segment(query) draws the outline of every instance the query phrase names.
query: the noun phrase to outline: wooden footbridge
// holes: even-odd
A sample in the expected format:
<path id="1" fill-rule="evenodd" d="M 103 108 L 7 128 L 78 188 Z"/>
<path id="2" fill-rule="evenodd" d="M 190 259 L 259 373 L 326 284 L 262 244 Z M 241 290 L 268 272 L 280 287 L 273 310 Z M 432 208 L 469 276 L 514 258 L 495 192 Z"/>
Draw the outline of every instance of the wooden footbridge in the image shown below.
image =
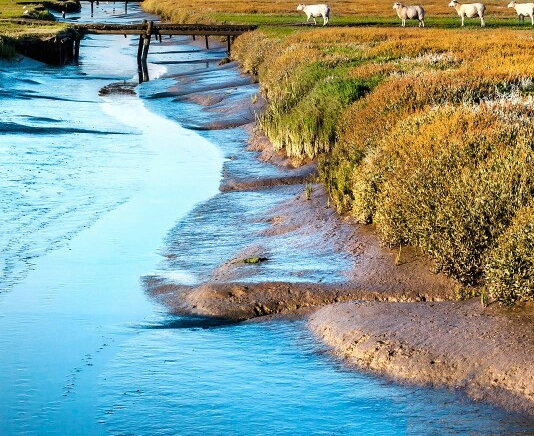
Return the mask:
<path id="1" fill-rule="evenodd" d="M 246 32 L 254 30 L 258 26 L 246 25 L 203 25 L 199 24 L 189 25 L 183 24 L 179 25 L 148 22 L 144 20 L 141 24 L 124 25 L 102 24 L 78 24 L 71 26 L 82 35 L 91 34 L 139 35 L 138 56 L 138 60 L 142 61 L 146 61 L 152 36 L 161 41 L 162 36 L 186 35 L 194 37 L 202 35 L 205 39 L 206 49 L 209 49 L 208 36 L 226 37 L 227 41 L 227 50 L 230 52 L 232 42 L 234 38 Z"/>
<path id="2" fill-rule="evenodd" d="M 148 22 L 144 19 L 141 24 L 137 25 L 89 24 L 77 24 L 73 26 L 74 30 L 81 35 L 89 34 L 124 35 L 139 35 L 139 39 L 137 55 L 137 60 L 139 68 L 139 81 L 148 81 L 147 58 L 152 37 L 154 37 L 161 42 L 163 36 L 188 35 L 194 39 L 198 36 L 204 36 L 206 49 L 209 49 L 209 36 L 226 37 L 228 55 L 230 52 L 232 43 L 234 38 L 246 32 L 254 30 L 257 26 L 235 25 L 202 25 L 198 24 L 192 25 L 156 24 L 152 21 Z M 74 45 L 74 60 L 77 61 L 79 54 L 79 42 Z"/>
<path id="3" fill-rule="evenodd" d="M 102 35 L 139 35 L 137 56 L 140 72 L 140 80 L 148 80 L 146 63 L 152 37 L 161 41 L 163 36 L 172 36 L 185 35 L 190 36 L 194 39 L 198 36 L 205 38 L 205 47 L 209 49 L 209 37 L 226 37 L 228 54 L 230 53 L 231 45 L 236 36 L 254 30 L 258 26 L 250 25 L 234 25 L 166 24 L 143 20 L 140 24 L 125 25 L 121 24 L 72 24 L 66 31 L 38 44 L 24 44 L 16 48 L 20 53 L 51 64 L 64 64 L 70 62 L 78 62 L 79 58 L 80 44 L 81 39 L 87 34 Z M 19 24 L 46 25 L 42 20 L 13 19 Z"/>

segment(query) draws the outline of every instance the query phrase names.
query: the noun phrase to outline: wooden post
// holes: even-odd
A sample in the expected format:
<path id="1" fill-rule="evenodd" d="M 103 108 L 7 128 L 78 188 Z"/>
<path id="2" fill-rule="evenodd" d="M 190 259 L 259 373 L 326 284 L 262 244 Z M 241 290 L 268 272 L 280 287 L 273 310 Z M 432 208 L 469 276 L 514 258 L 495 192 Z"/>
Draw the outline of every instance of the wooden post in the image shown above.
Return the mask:
<path id="1" fill-rule="evenodd" d="M 94 9 L 94 1 L 89 2 L 91 3 L 91 17 L 93 17 Z"/>
<path id="2" fill-rule="evenodd" d="M 146 61 L 142 61 L 141 65 L 142 69 L 142 75 L 144 83 L 149 81 L 148 68 Z"/>
<path id="3" fill-rule="evenodd" d="M 206 49 L 209 49 L 208 35 L 205 35 L 205 41 Z"/>
<path id="4" fill-rule="evenodd" d="M 138 63 L 141 61 L 143 49 L 144 40 L 144 36 L 142 33 L 139 37 L 138 49 L 137 58 Z"/>
<path id="5" fill-rule="evenodd" d="M 125 3 L 125 14 L 127 14 L 127 10 L 128 0 L 126 0 Z"/>
<path id="6" fill-rule="evenodd" d="M 151 39 L 151 35 L 153 26 L 153 21 L 149 21 L 147 29 L 145 36 L 142 54 L 141 59 L 142 62 L 146 63 L 146 61 L 149 49 Z"/>
<path id="7" fill-rule="evenodd" d="M 140 64 L 142 56 L 144 39 L 144 35 L 142 32 L 139 37 L 139 40 L 137 58 L 138 64 Z M 144 26 L 146 24 L 146 20 L 143 20 L 142 22 L 142 26 Z"/>
<path id="8" fill-rule="evenodd" d="M 60 65 L 64 65 L 63 52 L 62 48 L 63 49 L 61 40 L 58 38 L 56 38 L 56 42 L 57 58 L 59 62 L 57 63 Z"/>
<path id="9" fill-rule="evenodd" d="M 197 40 L 196 39 L 195 35 L 192 35 L 192 36 L 193 41 Z"/>
<path id="10" fill-rule="evenodd" d="M 77 65 L 79 61 L 80 42 L 80 38 L 77 34 L 75 38 L 74 55 L 74 61 Z"/>
<path id="11" fill-rule="evenodd" d="M 231 44 L 231 38 L 229 34 L 227 37 L 227 49 L 228 55 L 230 54 Z"/>
<path id="12" fill-rule="evenodd" d="M 75 38 L 71 37 L 69 40 L 69 63 L 73 62 L 74 60 L 74 52 Z"/>

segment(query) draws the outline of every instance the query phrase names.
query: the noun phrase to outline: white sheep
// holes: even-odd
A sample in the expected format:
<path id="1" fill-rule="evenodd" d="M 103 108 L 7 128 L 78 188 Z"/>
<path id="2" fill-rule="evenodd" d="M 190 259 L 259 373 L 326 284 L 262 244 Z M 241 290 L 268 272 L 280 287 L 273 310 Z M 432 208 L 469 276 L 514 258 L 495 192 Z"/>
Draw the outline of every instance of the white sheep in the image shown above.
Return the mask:
<path id="1" fill-rule="evenodd" d="M 461 25 L 464 26 L 464 18 L 467 17 L 469 18 L 480 17 L 481 21 L 481 26 L 485 26 L 484 17 L 484 13 L 486 8 L 484 4 L 480 3 L 464 4 L 459 3 L 457 0 L 451 0 L 448 6 L 450 7 L 454 7 L 458 14 L 461 18 Z"/>
<path id="2" fill-rule="evenodd" d="M 402 27 L 406 27 L 405 26 L 406 19 L 415 19 L 419 20 L 419 27 L 425 27 L 424 20 L 424 16 L 425 12 L 422 6 L 406 6 L 401 3 L 397 2 L 393 4 L 393 9 L 396 10 L 398 16 L 402 21 Z"/>
<path id="3" fill-rule="evenodd" d="M 327 24 L 329 20 L 330 11 L 330 7 L 326 4 L 319 4 L 311 5 L 299 4 L 297 7 L 297 11 L 302 11 L 306 14 L 307 18 L 307 23 L 312 16 L 316 26 L 316 21 L 315 17 L 322 16 L 323 20 L 323 25 Z"/>
<path id="4" fill-rule="evenodd" d="M 524 17 L 528 15 L 531 19 L 532 26 L 534 26 L 534 3 L 525 3 L 519 4 L 514 0 L 508 4 L 508 8 L 515 8 L 518 16 L 519 22 L 524 24 Z"/>

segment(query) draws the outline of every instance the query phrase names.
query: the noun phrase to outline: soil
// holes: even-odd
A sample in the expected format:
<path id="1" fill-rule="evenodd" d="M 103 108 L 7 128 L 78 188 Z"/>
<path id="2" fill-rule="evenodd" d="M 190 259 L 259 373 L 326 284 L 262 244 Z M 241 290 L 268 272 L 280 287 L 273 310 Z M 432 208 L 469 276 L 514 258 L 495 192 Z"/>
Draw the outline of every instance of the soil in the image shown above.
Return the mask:
<path id="1" fill-rule="evenodd" d="M 533 326 L 534 314 L 532 305 L 505 309 L 495 306 L 483 307 L 478 298 L 469 301 L 459 302 L 382 303 L 363 301 L 356 301 L 327 306 L 313 313 L 309 319 L 309 326 L 318 337 L 331 347 L 334 352 L 354 365 L 401 381 L 460 389 L 476 400 L 482 400 L 492 402 L 510 410 L 523 411 L 534 416 L 534 333 Z"/>
<path id="2" fill-rule="evenodd" d="M 229 82 L 222 79 L 215 84 L 204 85 L 198 76 L 190 73 L 168 91 L 180 99 L 202 105 L 207 112 L 219 114 L 210 121 L 196 127 L 202 130 L 243 126 L 250 134 L 250 150 L 257 152 L 261 161 L 287 168 L 287 176 L 267 179 L 244 179 L 232 174 L 221 181 L 221 191 L 248 190 L 263 190 L 286 184 L 303 184 L 301 193 L 256 218 L 268 224 L 260 236 L 278 244 L 289 244 L 299 249 L 327 248 L 352 266 L 339 271 L 345 279 L 331 282 L 293 281 L 274 282 L 261 280 L 261 275 L 252 269 L 243 276 L 241 260 L 256 258 L 258 263 L 269 260 L 257 245 L 243 246 L 230 257 L 220 261 L 220 265 L 197 286 L 178 284 L 157 276 L 145 278 L 146 289 L 173 313 L 208 317 L 235 322 L 262 316 L 281 314 L 304 313 L 317 337 L 331 347 L 332 352 L 355 365 L 402 381 L 463 389 L 473 398 L 491 401 L 508 408 L 534 414 L 534 308 L 530 305 L 508 311 L 493 304 L 484 308 L 479 300 L 453 301 L 459 285 L 451 279 L 434 271 L 433 264 L 411 247 L 393 250 L 381 246 L 372 226 L 358 225 L 349 218 L 340 216 L 328 203 L 328 195 L 319 184 L 314 184 L 316 169 L 315 162 L 293 161 L 274 149 L 251 120 L 266 106 L 261 98 L 252 104 L 249 94 L 227 93 L 223 89 L 252 86 L 250 78 L 242 76 Z M 237 69 L 235 62 L 215 67 Z"/>

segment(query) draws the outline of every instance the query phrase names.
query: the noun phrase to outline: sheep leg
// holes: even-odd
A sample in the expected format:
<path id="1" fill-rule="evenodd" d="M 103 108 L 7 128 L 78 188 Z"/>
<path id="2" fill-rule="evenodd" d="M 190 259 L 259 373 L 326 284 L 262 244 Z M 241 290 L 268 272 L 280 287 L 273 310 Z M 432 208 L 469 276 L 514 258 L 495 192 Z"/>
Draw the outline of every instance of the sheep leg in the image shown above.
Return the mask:
<path id="1" fill-rule="evenodd" d="M 462 14 L 461 21 L 461 25 L 463 28 L 464 24 L 464 17 Z"/>
<path id="2" fill-rule="evenodd" d="M 402 19 L 402 27 L 405 27 L 405 24 L 406 20 L 404 19 Z"/>

